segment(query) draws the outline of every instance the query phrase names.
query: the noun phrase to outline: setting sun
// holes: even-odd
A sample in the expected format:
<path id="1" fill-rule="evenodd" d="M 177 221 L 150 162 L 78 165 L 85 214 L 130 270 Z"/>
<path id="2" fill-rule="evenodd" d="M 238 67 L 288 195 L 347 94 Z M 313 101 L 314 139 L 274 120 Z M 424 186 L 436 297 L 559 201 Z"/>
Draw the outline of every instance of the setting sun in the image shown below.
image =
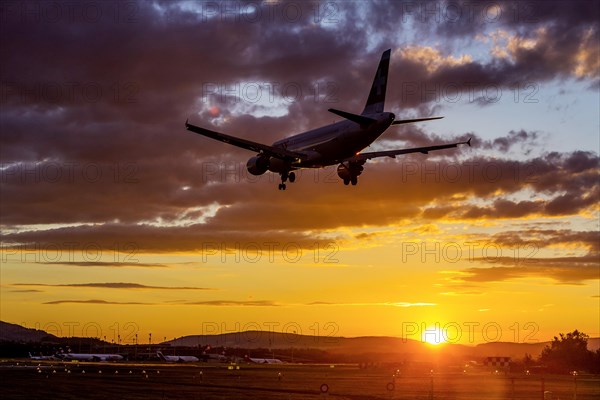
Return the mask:
<path id="1" fill-rule="evenodd" d="M 446 343 L 446 336 L 442 329 L 436 326 L 437 327 L 429 327 L 422 332 L 422 341 L 430 345 L 437 346 L 441 344 Z"/>

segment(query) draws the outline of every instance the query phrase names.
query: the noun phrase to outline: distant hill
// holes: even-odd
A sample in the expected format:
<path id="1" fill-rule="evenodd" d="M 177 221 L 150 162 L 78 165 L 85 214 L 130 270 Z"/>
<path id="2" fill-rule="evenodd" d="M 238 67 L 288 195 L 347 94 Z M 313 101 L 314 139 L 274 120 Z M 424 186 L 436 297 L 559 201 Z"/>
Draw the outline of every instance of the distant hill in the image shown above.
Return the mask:
<path id="1" fill-rule="evenodd" d="M 495 342 L 474 345 L 446 344 L 435 347 L 415 340 L 381 336 L 369 336 L 349 338 L 334 336 L 325 336 L 303 335 L 264 331 L 247 331 L 213 335 L 191 335 L 164 342 L 161 345 L 184 347 L 193 347 L 204 346 L 250 349 L 266 349 L 281 350 L 294 348 L 319 350 L 336 355 L 361 356 L 388 356 L 392 358 L 401 355 L 418 357 L 422 355 L 437 355 L 448 358 L 463 358 L 478 359 L 494 356 L 506 356 L 518 360 L 523 358 L 526 353 L 536 359 L 550 342 L 530 343 Z M 59 338 L 44 331 L 28 328 L 15 324 L 0 321 L 0 342 L 22 342 L 63 341 L 67 338 Z M 600 348 L 600 338 L 590 338 L 588 342 L 588 349 L 594 351 Z M 97 339 L 85 338 L 98 343 L 103 343 Z"/>
<path id="2" fill-rule="evenodd" d="M 246 331 L 242 332 L 213 335 L 191 335 L 168 341 L 163 343 L 173 346 L 184 346 L 193 347 L 198 345 L 216 347 L 265 348 L 279 349 L 292 348 L 307 348 L 318 349 L 336 352 L 349 350 L 375 352 L 388 352 L 392 349 L 413 350 L 420 350 L 428 345 L 418 341 L 393 337 L 378 336 L 368 337 L 370 336 L 352 338 L 290 334 L 266 331 Z"/>
<path id="3" fill-rule="evenodd" d="M 57 340 L 57 337 L 41 330 L 26 328 L 20 325 L 0 321 L 0 341 L 25 342 L 36 342 Z"/>
<path id="4" fill-rule="evenodd" d="M 323 350 L 333 354 L 362 355 L 366 354 L 407 355 L 417 355 L 430 354 L 433 350 L 440 355 L 456 357 L 477 359 L 495 356 L 502 356 L 511 357 L 516 360 L 522 359 L 527 353 L 536 359 L 550 342 L 528 343 L 496 342 L 485 343 L 476 345 L 447 344 L 436 347 L 414 340 L 383 336 L 347 338 L 289 334 L 265 331 L 248 331 L 244 332 L 211 335 L 190 335 L 162 343 L 171 346 L 197 347 L 202 346 L 256 349 L 260 348 L 277 350 L 290 348 Z M 594 351 L 600 347 L 600 338 L 591 338 L 588 342 L 588 349 Z"/>
<path id="5" fill-rule="evenodd" d="M 600 338 L 590 338 L 588 341 L 588 349 L 594 351 L 598 351 L 596 350 L 600 349 Z"/>
<path id="6" fill-rule="evenodd" d="M 480 356 L 509 356 L 515 358 L 521 358 L 526 354 L 528 354 L 535 358 L 539 356 L 544 348 L 552 342 L 524 343 L 502 342 L 490 342 L 475 346 L 473 354 Z M 600 347 L 600 338 L 590 338 L 588 341 L 588 350 L 595 351 Z"/>

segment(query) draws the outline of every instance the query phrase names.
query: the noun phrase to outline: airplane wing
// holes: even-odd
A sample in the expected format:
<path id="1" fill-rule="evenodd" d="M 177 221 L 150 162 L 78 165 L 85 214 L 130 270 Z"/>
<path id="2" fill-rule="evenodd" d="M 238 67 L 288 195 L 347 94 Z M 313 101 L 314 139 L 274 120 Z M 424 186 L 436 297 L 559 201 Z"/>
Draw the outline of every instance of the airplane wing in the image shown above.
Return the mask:
<path id="1" fill-rule="evenodd" d="M 213 131 L 193 125 L 186 120 L 186 129 L 193 132 L 216 140 L 242 148 L 256 152 L 261 152 L 277 158 L 294 160 L 299 159 L 303 159 L 307 157 L 305 154 L 289 151 L 283 148 L 271 146 L 236 137 Z"/>
<path id="2" fill-rule="evenodd" d="M 470 148 L 471 144 L 471 137 L 467 141 L 441 145 L 422 147 L 405 149 L 373 152 L 360 153 L 355 156 L 349 158 L 343 161 L 358 162 L 365 162 L 368 160 L 379 157 L 389 157 L 394 158 L 398 155 L 413 153 L 418 153 L 427 154 L 432 151 L 458 147 L 458 145 L 467 144 Z"/>

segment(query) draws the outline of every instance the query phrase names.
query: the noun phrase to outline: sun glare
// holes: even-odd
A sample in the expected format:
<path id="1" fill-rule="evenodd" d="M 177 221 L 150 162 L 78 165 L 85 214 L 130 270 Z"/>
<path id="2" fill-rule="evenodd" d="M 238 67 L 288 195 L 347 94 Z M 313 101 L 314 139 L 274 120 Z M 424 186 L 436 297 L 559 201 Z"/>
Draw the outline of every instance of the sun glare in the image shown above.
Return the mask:
<path id="1" fill-rule="evenodd" d="M 422 341 L 430 345 L 436 346 L 445 343 L 445 338 L 443 333 L 441 329 L 437 327 L 430 327 L 422 332 Z"/>

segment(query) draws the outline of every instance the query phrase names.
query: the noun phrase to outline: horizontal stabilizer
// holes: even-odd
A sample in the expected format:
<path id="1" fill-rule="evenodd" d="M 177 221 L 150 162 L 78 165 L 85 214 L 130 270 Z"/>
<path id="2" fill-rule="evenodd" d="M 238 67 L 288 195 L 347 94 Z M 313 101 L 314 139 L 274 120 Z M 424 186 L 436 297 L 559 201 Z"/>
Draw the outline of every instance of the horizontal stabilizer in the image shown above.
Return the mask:
<path id="1" fill-rule="evenodd" d="M 360 115 L 354 114 L 347 112 L 331 108 L 328 111 L 354 122 L 357 123 L 362 126 L 367 126 L 375 122 L 376 122 L 376 120 L 371 118 Z"/>
<path id="2" fill-rule="evenodd" d="M 432 120 L 441 119 L 445 117 L 430 117 L 428 118 L 409 119 L 403 120 L 397 120 L 392 123 L 392 125 L 404 124 Z"/>

